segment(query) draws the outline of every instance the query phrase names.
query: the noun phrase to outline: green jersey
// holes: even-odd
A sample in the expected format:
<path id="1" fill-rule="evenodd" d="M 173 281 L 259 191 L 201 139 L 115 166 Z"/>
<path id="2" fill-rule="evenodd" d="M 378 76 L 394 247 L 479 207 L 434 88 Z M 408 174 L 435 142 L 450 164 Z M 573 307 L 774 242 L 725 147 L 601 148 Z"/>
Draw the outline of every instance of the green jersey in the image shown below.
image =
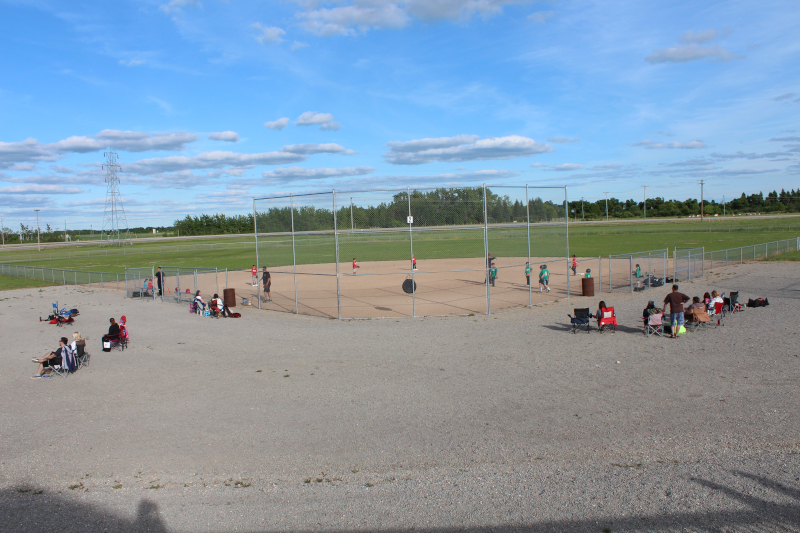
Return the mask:
<path id="1" fill-rule="evenodd" d="M 540 274 L 539 279 L 542 280 L 548 280 L 549 278 L 549 270 L 545 268 L 540 271 Z"/>
<path id="2" fill-rule="evenodd" d="M 532 270 L 530 266 L 526 266 L 525 271 L 526 276 L 529 276 Z"/>
<path id="3" fill-rule="evenodd" d="M 497 277 L 497 268 L 495 267 L 493 267 L 489 269 L 490 277 L 495 278 Z"/>

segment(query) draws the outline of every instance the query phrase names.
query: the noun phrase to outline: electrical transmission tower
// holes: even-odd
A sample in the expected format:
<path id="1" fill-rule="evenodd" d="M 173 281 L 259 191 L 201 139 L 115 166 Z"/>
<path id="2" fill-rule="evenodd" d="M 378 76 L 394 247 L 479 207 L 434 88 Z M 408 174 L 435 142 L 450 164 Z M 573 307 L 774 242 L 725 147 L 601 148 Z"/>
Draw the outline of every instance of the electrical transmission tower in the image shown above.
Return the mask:
<path id="1" fill-rule="evenodd" d="M 117 175 L 118 170 L 121 168 L 118 163 L 118 155 L 114 152 L 107 152 L 103 154 L 106 158 L 106 162 L 103 166 L 107 173 L 105 180 L 107 184 L 107 193 L 105 206 L 103 227 L 101 237 L 101 241 L 108 244 L 121 245 L 124 243 L 131 244 L 127 221 L 125 214 L 119 189 L 119 179 Z"/>

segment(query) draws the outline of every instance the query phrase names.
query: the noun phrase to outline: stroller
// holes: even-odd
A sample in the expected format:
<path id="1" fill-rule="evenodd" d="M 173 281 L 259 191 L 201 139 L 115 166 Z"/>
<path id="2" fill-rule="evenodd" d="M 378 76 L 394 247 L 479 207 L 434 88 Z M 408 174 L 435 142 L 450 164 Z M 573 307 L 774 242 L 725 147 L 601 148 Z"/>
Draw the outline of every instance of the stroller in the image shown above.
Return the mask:
<path id="1" fill-rule="evenodd" d="M 590 331 L 590 313 L 589 308 L 576 308 L 574 311 L 574 317 L 568 314 L 571 321 L 572 328 L 571 332 L 574 334 L 579 330 L 584 329 L 588 334 Z"/>
<path id="2" fill-rule="evenodd" d="M 69 324 L 74 322 L 74 317 L 79 315 L 78 309 L 72 309 L 68 310 L 65 308 L 59 309 L 57 302 L 52 304 L 53 307 L 52 314 L 47 317 L 47 321 L 51 324 L 55 324 L 62 328 L 64 324 Z M 40 322 L 44 321 L 40 316 Z"/>

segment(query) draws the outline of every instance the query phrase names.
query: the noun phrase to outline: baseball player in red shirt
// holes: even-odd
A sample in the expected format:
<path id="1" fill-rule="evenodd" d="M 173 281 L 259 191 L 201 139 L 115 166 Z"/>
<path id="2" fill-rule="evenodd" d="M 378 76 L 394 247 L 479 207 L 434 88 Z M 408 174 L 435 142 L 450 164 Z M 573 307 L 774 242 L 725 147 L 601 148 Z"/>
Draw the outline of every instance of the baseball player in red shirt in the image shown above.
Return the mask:
<path id="1" fill-rule="evenodd" d="M 357 264 L 356 258 L 353 258 L 353 264 L 352 262 L 353 268 L 353 273 L 354 275 L 357 273 L 357 269 L 361 267 L 358 265 Z"/>

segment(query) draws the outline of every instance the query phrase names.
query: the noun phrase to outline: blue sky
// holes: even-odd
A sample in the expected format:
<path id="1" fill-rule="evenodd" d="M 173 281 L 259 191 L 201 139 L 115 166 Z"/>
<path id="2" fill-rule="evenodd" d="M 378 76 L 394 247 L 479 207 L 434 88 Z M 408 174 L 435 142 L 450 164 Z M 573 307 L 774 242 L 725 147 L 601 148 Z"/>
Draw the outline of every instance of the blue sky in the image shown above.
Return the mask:
<path id="1" fill-rule="evenodd" d="M 800 38 L 800 1 L 684 1 L 367 0 L 311 1 L 167 0 L 59 2 L 44 0 L 0 0 L 0 214 L 9 229 L 36 221 L 33 209 L 41 208 L 41 224 L 102 227 L 106 191 L 102 152 L 112 149 L 120 155 L 121 189 L 129 225 L 168 225 L 187 214 L 247 212 L 254 197 L 325 190 L 472 185 L 568 185 L 570 198 L 641 198 L 644 184 L 649 197 L 699 197 L 699 179 L 705 180 L 706 199 L 800 186 Z"/>

